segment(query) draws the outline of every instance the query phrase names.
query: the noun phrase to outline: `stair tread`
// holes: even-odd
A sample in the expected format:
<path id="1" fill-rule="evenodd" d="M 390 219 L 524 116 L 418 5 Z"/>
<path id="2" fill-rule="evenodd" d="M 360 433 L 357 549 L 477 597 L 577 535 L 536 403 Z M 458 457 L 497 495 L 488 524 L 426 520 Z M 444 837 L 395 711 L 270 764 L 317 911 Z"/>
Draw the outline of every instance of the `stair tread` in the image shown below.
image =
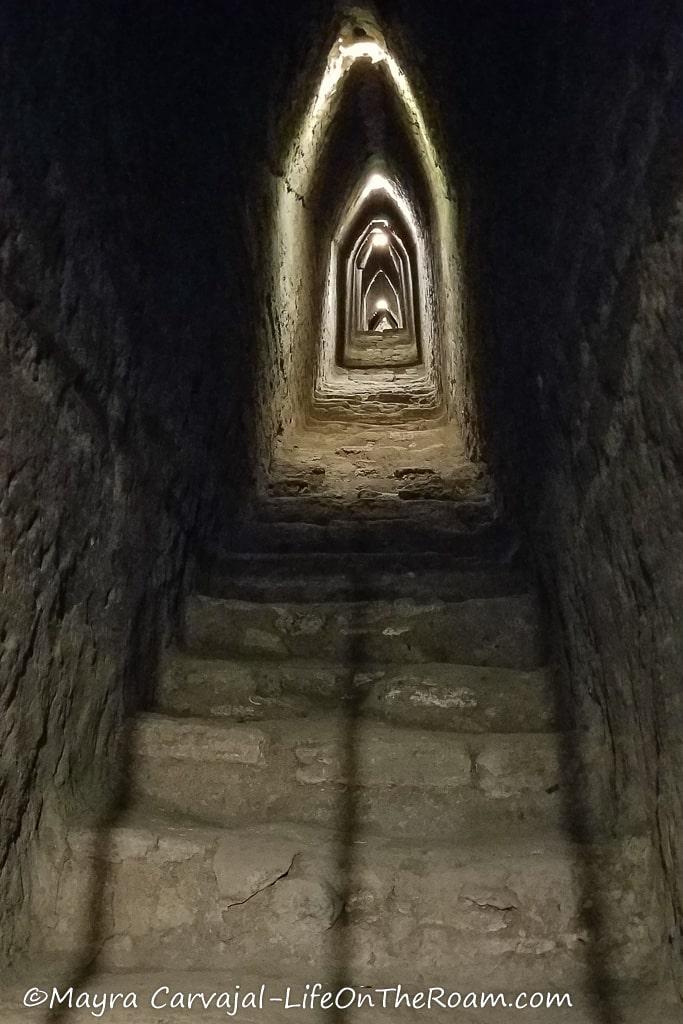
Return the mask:
<path id="1" fill-rule="evenodd" d="M 528 747 L 535 744 L 558 744 L 563 733 L 557 730 L 526 732 L 448 732 L 444 733 L 400 723 L 388 723 L 362 716 L 338 715 L 325 711 L 309 719 L 264 718 L 257 723 L 243 722 L 228 716 L 215 717 L 170 714 L 152 709 L 138 715 L 138 726 L 153 723 L 184 732 L 195 726 L 197 730 L 256 735 L 266 732 L 285 746 L 296 746 L 305 738 L 327 740 L 345 733 L 350 720 L 355 727 L 385 741 L 392 741 L 402 750 L 410 740 L 424 743 L 429 747 L 440 747 L 454 749 L 458 746 L 474 751 L 489 749 L 496 745 Z"/>
<path id="2" fill-rule="evenodd" d="M 504 594 L 491 597 L 473 598 L 469 597 L 451 601 L 438 599 L 431 601 L 386 598 L 373 600 L 362 599 L 358 600 L 314 602 L 297 601 L 269 602 L 273 607 L 290 606 L 309 611 L 311 604 L 320 604 L 321 611 L 333 612 L 340 606 L 344 611 L 348 605 L 353 605 L 389 611 L 412 611 L 413 613 L 441 611 L 467 603 L 482 602 L 490 602 L 489 607 L 493 607 L 493 601 L 513 603 L 521 599 L 531 600 L 533 595 L 528 591 L 520 593 Z M 191 596 L 190 601 L 216 602 L 231 609 L 261 608 L 260 603 L 236 598 L 216 598 L 196 593 Z"/>
<path id="3" fill-rule="evenodd" d="M 447 838 L 429 841 L 397 836 L 379 835 L 360 826 L 353 832 L 354 860 L 370 868 L 417 870 L 417 862 L 430 870 L 443 866 L 477 871 L 491 869 L 508 870 L 510 864 L 525 861 L 580 861 L 587 851 L 610 853 L 621 848 L 617 840 L 586 844 L 573 841 L 562 828 L 544 829 L 529 821 L 513 834 L 506 834 L 497 845 L 491 842 L 491 830 L 486 828 L 463 837 L 456 843 Z M 210 847 L 230 836 L 247 837 L 264 842 L 277 839 L 288 842 L 302 851 L 326 857 L 347 845 L 348 837 L 343 830 L 284 818 L 258 822 L 247 820 L 227 825 L 209 823 L 157 802 L 136 801 L 106 831 L 109 840 L 100 846 L 103 859 L 141 858 L 157 847 L 160 839 L 170 837 L 179 842 Z M 103 829 L 85 815 L 81 820 L 72 820 L 68 833 L 70 848 L 91 854 Z"/>
<path id="4" fill-rule="evenodd" d="M 359 600 L 392 599 L 407 597 L 458 600 L 474 597 L 499 596 L 529 591 L 529 581 L 525 572 L 516 566 L 487 563 L 475 558 L 449 559 L 448 555 L 434 555 L 432 559 L 418 559 L 393 553 L 385 553 L 366 557 L 349 554 L 303 552 L 298 554 L 286 553 L 238 553 L 205 563 L 199 577 L 199 591 L 209 596 L 238 598 L 247 600 L 342 601 L 352 596 Z"/>
<path id="5" fill-rule="evenodd" d="M 490 495 L 480 493 L 475 490 L 446 492 L 445 488 L 456 486 L 449 481 L 436 477 L 431 486 L 443 488 L 444 494 L 439 497 L 422 496 L 419 489 L 420 482 L 403 483 L 402 488 L 396 492 L 382 491 L 380 486 L 386 486 L 390 481 L 382 479 L 368 478 L 364 489 L 354 496 L 338 493 L 295 495 L 275 495 L 260 499 L 249 511 L 249 518 L 264 523 L 302 523 L 314 525 L 332 525 L 341 524 L 346 527 L 379 523 L 402 523 L 406 525 L 442 526 L 462 529 L 468 526 L 498 522 Z M 300 482 L 293 476 L 291 486 Z"/>
<path id="6" fill-rule="evenodd" d="M 634 867 L 643 871 L 642 853 L 621 864 L 622 848 L 614 843 L 588 848 L 570 843 L 560 831 L 532 832 L 533 822 L 518 830 L 471 834 L 466 841 L 433 843 L 421 836 L 410 842 L 370 835 L 361 825 L 357 830 L 320 828 L 273 818 L 259 825 L 246 817 L 231 828 L 208 827 L 190 813 L 169 812 L 157 802 L 141 802 L 105 828 L 85 819 L 71 823 L 55 903 L 50 948 L 65 950 L 79 918 L 88 927 L 93 909 L 82 886 L 84 872 L 93 870 L 103 880 L 101 940 L 120 966 L 133 966 L 143 950 L 149 966 L 182 967 L 262 964 L 264 943 L 298 976 L 314 968 L 347 966 L 350 980 L 365 985 L 395 969 L 403 981 L 448 974 L 456 962 L 459 983 L 468 972 L 502 984 L 555 972 L 565 978 L 583 967 L 580 909 L 592 893 L 585 889 L 584 858 L 608 872 L 615 899 L 634 882 Z M 442 941 L 437 952 L 430 937 L 435 927 Z M 351 958 L 347 958 L 343 934 L 349 935 Z M 95 864 L 109 864 L 105 872 Z"/>
<path id="7" fill-rule="evenodd" d="M 328 715 L 312 719 L 273 719 L 246 723 L 224 718 L 182 717 L 151 712 L 140 716 L 132 736 L 132 788 L 137 798 L 173 805 L 182 813 L 190 810 L 207 821 L 231 825 L 248 814 L 263 822 L 272 816 L 336 826 L 350 815 L 378 834 L 421 835 L 431 838 L 465 835 L 492 815 L 498 827 L 511 828 L 530 818 L 555 825 L 563 815 L 569 774 L 560 733 L 447 733 L 363 719 L 355 722 Z"/>
<path id="8" fill-rule="evenodd" d="M 509 547 L 510 539 L 501 528 L 488 525 L 474 529 L 450 528 L 443 526 L 404 526 L 399 520 L 382 520 L 358 524 L 352 521 L 324 524 L 251 522 L 248 526 L 232 528 L 222 550 L 225 554 L 235 551 L 251 552 L 254 548 L 275 553 L 296 553 L 302 551 L 353 553 L 374 553 L 388 550 L 441 552 L 466 554 L 478 548 L 483 556 L 501 553 Z"/>
<path id="9" fill-rule="evenodd" d="M 562 796 L 571 772 L 564 758 L 565 745 L 559 733 L 446 733 L 365 719 L 350 720 L 328 715 L 315 718 L 271 719 L 246 723 L 223 718 L 182 717 L 151 712 L 139 716 L 132 738 L 137 790 L 149 798 L 160 799 L 166 787 L 171 787 L 170 800 L 184 807 L 194 806 L 210 820 L 233 820 L 249 808 L 261 819 L 280 813 L 302 820 L 338 821 L 349 810 L 345 792 L 354 793 L 355 814 L 368 819 L 379 832 L 427 829 L 432 834 L 452 834 L 491 814 L 492 805 L 511 820 L 534 814 L 558 816 L 562 808 Z"/>
<path id="10" fill-rule="evenodd" d="M 328 566 L 336 564 L 344 568 L 348 563 L 367 566 L 374 571 L 376 567 L 390 566 L 401 572 L 409 566 L 418 571 L 439 569 L 448 574 L 483 568 L 489 571 L 502 573 L 507 570 L 506 564 L 474 553 L 466 554 L 457 554 L 445 552 L 413 551 L 338 552 L 326 551 L 276 552 L 256 550 L 252 551 L 216 551 L 204 556 L 203 565 L 212 569 L 218 562 L 224 562 L 231 566 L 252 563 L 256 566 L 266 564 L 280 566 L 314 564 L 328 571 Z"/>
<path id="11" fill-rule="evenodd" d="M 478 676 L 488 675 L 507 680 L 511 683 L 520 678 L 532 678 L 540 681 L 548 675 L 549 669 L 545 666 L 529 670 L 502 666 L 484 666 L 436 660 L 403 667 L 392 663 L 379 660 L 363 662 L 362 672 L 382 669 L 394 673 L 417 671 L 424 674 L 432 673 L 437 676 L 443 673 L 469 672 Z M 181 648 L 173 650 L 166 657 L 171 659 L 189 663 L 201 662 L 233 664 L 244 664 L 246 659 L 218 654 L 199 654 Z M 287 660 L 287 665 L 295 669 L 333 667 L 340 671 L 348 671 L 348 667 L 343 660 L 337 660 L 313 655 L 309 657 L 293 657 Z M 253 664 L 260 664 L 256 659 Z"/>
<path id="12" fill-rule="evenodd" d="M 417 599 L 304 602 L 249 601 L 196 594 L 187 599 L 184 640 L 187 647 L 207 653 L 225 653 L 274 658 L 308 655 L 312 652 L 345 660 L 349 664 L 381 660 L 396 662 L 452 661 L 526 669 L 539 668 L 545 661 L 541 640 L 537 602 L 530 593 L 485 597 L 466 597 L 460 600 Z"/>
<path id="13" fill-rule="evenodd" d="M 559 717 L 549 673 L 544 668 L 533 671 L 442 663 L 424 663 L 406 666 L 373 661 L 355 668 L 334 660 L 294 658 L 272 663 L 241 658 L 203 656 L 180 650 L 166 657 L 157 687 L 156 702 L 159 710 L 174 714 L 229 717 L 247 722 L 272 717 L 317 717 L 326 710 L 347 715 L 350 701 L 363 715 L 388 721 L 399 721 L 428 729 L 515 732 L 524 727 L 529 733 L 553 728 Z"/>
<path id="14" fill-rule="evenodd" d="M 180 716 L 152 711 L 139 714 L 133 733 L 138 755 L 153 760 L 169 759 L 198 763 L 262 768 L 274 765 L 287 755 L 300 781 L 313 786 L 316 782 L 339 783 L 345 780 L 348 763 L 358 776 L 351 784 L 380 788 L 382 772 L 388 772 L 386 788 L 433 789 L 469 788 L 477 780 L 489 797 L 497 795 L 507 777 L 519 779 L 523 788 L 541 791 L 557 787 L 562 776 L 566 735 L 556 731 L 517 733 L 471 732 L 444 732 L 362 717 L 323 714 L 309 718 L 265 718 L 253 723 L 223 717 Z"/>
<path id="15" fill-rule="evenodd" d="M 460 503 L 454 502 L 454 518 L 443 515 L 444 507 L 442 501 L 430 506 L 437 518 L 414 516 L 412 506 L 416 502 L 403 500 L 397 507 L 390 498 L 386 499 L 387 504 L 378 509 L 386 514 L 369 519 L 355 514 L 354 505 L 340 505 L 325 510 L 331 514 L 319 522 L 306 516 L 306 509 L 311 503 L 304 504 L 300 497 L 282 497 L 254 507 L 248 517 L 230 520 L 230 525 L 234 533 L 255 526 L 272 532 L 311 534 L 318 532 L 328 532 L 330 528 L 336 531 L 348 531 L 354 534 L 372 536 L 388 529 L 393 535 L 398 535 L 402 529 L 410 536 L 419 535 L 428 541 L 431 536 L 463 534 L 469 536 L 497 527 L 503 530 L 504 524 L 495 516 L 488 502 L 469 499 Z M 462 522 L 456 512 L 463 512 L 465 504 L 472 504 L 475 515 L 471 526 Z M 293 518 L 282 518 L 268 515 L 275 512 L 287 513 Z M 348 511 L 349 515 L 335 515 L 336 510 Z M 400 513 L 397 517 L 388 513 L 395 508 Z"/>

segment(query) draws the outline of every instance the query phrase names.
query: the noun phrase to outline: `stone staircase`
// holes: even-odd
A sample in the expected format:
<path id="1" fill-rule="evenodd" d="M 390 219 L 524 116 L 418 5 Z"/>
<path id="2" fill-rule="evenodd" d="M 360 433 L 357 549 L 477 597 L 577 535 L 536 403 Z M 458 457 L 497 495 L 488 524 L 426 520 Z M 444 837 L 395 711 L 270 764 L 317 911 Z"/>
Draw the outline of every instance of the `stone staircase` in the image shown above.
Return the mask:
<path id="1" fill-rule="evenodd" d="M 396 495 L 268 497 L 234 528 L 224 550 L 208 561 L 187 604 L 183 637 L 163 666 L 153 710 L 138 717 L 129 740 L 127 807 L 105 831 L 79 821 L 69 829 L 51 912 L 41 921 L 45 957 L 68 954 L 109 972 L 220 972 L 220 976 L 355 985 L 445 986 L 449 990 L 572 992 L 574 1011 L 547 1010 L 543 1021 L 593 1021 L 588 996 L 595 959 L 608 955 L 588 927 L 594 896 L 586 878 L 606 878 L 621 937 L 610 945 L 608 962 L 632 977 L 641 971 L 649 953 L 648 930 L 629 896 L 647 859 L 641 847 L 581 846 L 572 839 L 573 773 L 571 749 L 547 670 L 536 597 L 487 496 L 474 484 L 454 488 L 449 498 L 396 501 Z M 524 1013 L 496 1010 L 471 1016 L 481 1022 L 527 1019 Z M 93 925 L 92 877 L 97 878 L 97 923 Z M 275 1010 L 244 1020 L 280 1020 Z M 429 1020 L 454 1019 L 434 1011 Z"/>

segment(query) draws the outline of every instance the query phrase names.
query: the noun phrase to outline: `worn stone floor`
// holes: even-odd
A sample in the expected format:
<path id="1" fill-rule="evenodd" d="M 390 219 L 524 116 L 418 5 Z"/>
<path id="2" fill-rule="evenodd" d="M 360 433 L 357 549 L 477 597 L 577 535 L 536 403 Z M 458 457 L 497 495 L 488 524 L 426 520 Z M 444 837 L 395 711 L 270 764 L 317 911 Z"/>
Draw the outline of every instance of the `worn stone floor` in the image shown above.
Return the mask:
<path id="1" fill-rule="evenodd" d="M 275 453 L 270 491 L 273 496 L 282 497 L 306 495 L 324 497 L 334 503 L 355 501 L 354 514 L 361 512 L 365 503 L 382 497 L 384 512 L 392 506 L 406 511 L 401 502 L 413 500 L 436 500 L 490 495 L 484 467 L 468 460 L 462 441 L 448 424 L 419 419 L 409 424 L 361 423 L 353 421 L 317 421 L 306 430 L 284 436 Z"/>
<path id="2" fill-rule="evenodd" d="M 331 378 L 319 383 L 314 393 L 314 415 L 318 422 L 328 421 L 337 424 L 348 422 L 357 425 L 361 420 L 365 423 L 373 422 L 385 426 L 410 422 L 422 422 L 439 417 L 442 412 L 442 402 L 434 381 L 426 374 L 424 364 L 409 367 L 361 368 L 349 369 L 336 367 Z"/>
<path id="3" fill-rule="evenodd" d="M 414 992 L 434 985 L 461 992 L 570 992 L 572 1009 L 421 1009 L 305 1012 L 277 1005 L 236 1015 L 238 1020 L 453 1020 L 489 1023 L 530 1019 L 570 1024 L 616 1024 L 643 1019 L 645 987 L 624 988 L 620 1008 L 602 995 L 615 972 L 625 981 L 650 974 L 656 925 L 632 895 L 645 881 L 653 852 L 646 836 L 624 845 L 577 842 L 571 826 L 576 811 L 573 752 L 547 665 L 540 610 L 524 553 L 500 515 L 485 467 L 468 462 L 462 445 L 444 423 L 412 420 L 401 425 L 320 422 L 280 443 L 269 485 L 206 558 L 185 611 L 183 634 L 165 659 L 152 706 L 131 724 L 125 760 L 128 791 L 119 815 L 103 824 L 91 819 L 72 820 L 52 854 L 57 885 L 44 895 L 36 928 L 42 948 L 41 966 L 6 982 L 0 1020 L 93 1020 L 91 1009 L 53 1014 L 16 1008 L 27 977 L 41 989 L 64 972 L 64 958 L 79 965 L 77 990 L 138 992 L 139 1008 L 107 1012 L 109 1021 L 225 1020 L 226 1011 L 153 1010 L 144 1000 L 160 984 L 185 992 L 313 983 L 364 988 L 399 984 Z M 608 889 L 610 935 L 594 933 L 587 922 L 603 883 Z M 675 1007 L 657 995 L 657 1021 L 674 1021 Z"/>

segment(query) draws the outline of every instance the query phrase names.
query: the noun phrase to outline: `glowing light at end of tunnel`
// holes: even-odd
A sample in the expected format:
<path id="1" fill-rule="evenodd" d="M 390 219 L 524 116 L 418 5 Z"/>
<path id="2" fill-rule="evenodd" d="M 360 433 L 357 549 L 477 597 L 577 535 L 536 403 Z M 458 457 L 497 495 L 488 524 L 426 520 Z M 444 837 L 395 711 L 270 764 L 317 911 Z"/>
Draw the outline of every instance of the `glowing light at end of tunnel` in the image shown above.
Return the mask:
<path id="1" fill-rule="evenodd" d="M 416 271 L 419 288 L 426 378 L 433 383 L 441 372 L 436 349 L 439 329 L 446 336 L 459 315 L 454 303 L 459 293 L 454 269 L 459 264 L 456 248 L 455 212 L 442 160 L 407 76 L 387 46 L 371 11 L 353 9 L 340 28 L 321 70 L 321 75 L 282 160 L 283 175 L 274 183 L 277 221 L 271 248 L 273 272 L 276 277 L 276 305 L 293 338 L 291 354 L 302 350 L 298 340 L 309 337 L 314 298 L 306 286 L 309 262 L 315 258 L 315 230 L 307 207 L 300 199 L 309 197 L 329 135 L 328 129 L 344 96 L 342 82 L 358 60 L 367 65 L 367 74 L 379 74 L 392 85 L 406 131 L 414 145 L 428 188 L 430 207 L 433 212 L 428 224 L 416 215 L 412 193 L 406 191 L 382 158 L 368 161 L 365 179 L 359 182 L 334 233 L 324 301 L 323 347 L 315 387 L 321 391 L 347 387 L 346 377 L 338 384 L 335 364 L 338 245 L 344 229 L 369 195 L 383 192 L 403 216 L 416 252 Z M 393 298 L 387 309 L 378 309 L 375 314 L 385 330 L 393 329 Z M 387 223 L 390 252 L 394 251 L 395 238 L 393 228 Z M 286 353 L 286 372 L 295 356 Z M 376 251 L 379 263 L 385 261 L 385 253 Z M 386 174 L 375 173 L 386 166 Z M 439 272 L 446 283 L 440 285 Z"/>
<path id="2" fill-rule="evenodd" d="M 382 231 L 378 231 L 373 234 L 373 246 L 376 248 L 383 248 L 387 247 L 389 243 L 389 239 L 386 233 Z"/>
<path id="3" fill-rule="evenodd" d="M 406 219 L 411 225 L 415 225 L 415 219 L 409 206 L 397 185 L 384 175 L 376 171 L 369 175 L 356 202 L 356 207 L 360 206 L 371 194 L 381 191 L 390 196 L 401 211 Z"/>
<path id="4" fill-rule="evenodd" d="M 339 51 L 342 57 L 354 60 L 364 57 L 369 57 L 373 64 L 379 63 L 387 58 L 387 53 L 384 47 L 379 43 L 371 39 L 365 39 L 346 45 L 340 41 Z"/>
<path id="5" fill-rule="evenodd" d="M 377 311 L 385 311 L 389 309 L 389 302 L 385 299 L 379 299 L 374 306 Z"/>
<path id="6" fill-rule="evenodd" d="M 365 200 L 368 196 L 374 192 L 382 190 L 387 192 L 390 191 L 390 183 L 388 179 L 379 173 L 372 173 L 369 177 L 363 189 L 361 196 L 361 200 Z"/>

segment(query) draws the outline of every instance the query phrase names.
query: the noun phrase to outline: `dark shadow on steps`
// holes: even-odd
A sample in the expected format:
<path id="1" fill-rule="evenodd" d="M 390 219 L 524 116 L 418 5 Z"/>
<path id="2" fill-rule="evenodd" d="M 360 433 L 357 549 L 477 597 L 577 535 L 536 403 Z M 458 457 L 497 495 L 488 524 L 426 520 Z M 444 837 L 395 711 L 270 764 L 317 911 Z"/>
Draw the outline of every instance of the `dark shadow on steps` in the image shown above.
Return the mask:
<path id="1" fill-rule="evenodd" d="M 75 994 L 84 990 L 97 971 L 97 961 L 102 945 L 106 938 L 104 901 L 108 883 L 115 830 L 128 805 L 129 783 L 128 773 L 125 767 L 129 764 L 132 746 L 132 719 L 126 723 L 121 743 L 121 757 L 123 769 L 109 807 L 92 828 L 93 840 L 90 858 L 91 870 L 88 878 L 83 880 L 83 885 L 88 891 L 83 903 L 88 909 L 81 922 L 82 933 L 78 938 L 82 952 L 62 983 L 62 991 L 72 987 Z M 45 1017 L 46 1024 L 70 1020 L 73 1013 L 66 1003 L 48 1010 Z"/>
<path id="2" fill-rule="evenodd" d="M 595 814 L 590 812 L 588 787 L 582 783 L 583 774 L 580 768 L 582 754 L 575 712 L 572 704 L 569 685 L 562 670 L 553 665 L 552 688 L 556 719 L 559 725 L 558 744 L 561 783 L 562 817 L 565 834 L 574 846 L 578 874 L 578 889 L 581 908 L 580 924 L 583 928 L 589 944 L 583 972 L 583 980 L 592 1021 L 596 1024 L 621 1024 L 624 1020 L 616 981 L 606 958 L 605 951 L 614 942 L 614 927 L 610 927 L 610 906 L 605 894 L 609 884 L 609 864 L 598 859 L 596 845 L 605 836 L 596 833 Z M 541 623 L 545 633 L 552 635 L 552 624 L 546 620 Z M 543 608 L 553 607 L 547 598 L 540 603 Z M 543 595 L 540 579 L 537 584 Z"/>
<path id="3" fill-rule="evenodd" d="M 108 883 L 115 830 L 128 805 L 130 788 L 128 769 L 131 760 L 133 720 L 128 718 L 124 726 L 120 743 L 120 758 L 121 770 L 114 790 L 103 813 L 97 817 L 92 825 L 86 821 L 93 837 L 89 858 L 91 869 L 89 876 L 83 879 L 83 888 L 88 891 L 83 900 L 83 906 L 88 908 L 81 918 L 81 935 L 72 937 L 78 939 L 80 952 L 75 962 L 71 963 L 65 977 L 59 979 L 62 992 L 72 987 L 75 994 L 84 990 L 97 971 L 97 961 L 102 945 L 106 938 L 104 901 Z M 67 1003 L 48 1009 L 44 1017 L 46 1024 L 70 1020 L 73 1014 Z M 50 990 L 56 979 L 49 979 L 43 987 Z"/>
<path id="4" fill-rule="evenodd" d="M 88 890 L 82 905 L 88 908 L 81 921 L 82 934 L 78 937 L 80 953 L 75 962 L 70 964 L 67 977 L 61 980 L 62 991 L 72 986 L 75 994 L 84 990 L 99 970 L 98 959 L 107 936 L 106 930 L 107 914 L 105 903 L 117 828 L 129 809 L 131 794 L 131 767 L 134 757 L 134 737 L 135 713 L 144 700 L 145 690 L 155 684 L 159 668 L 159 644 L 149 639 L 159 637 L 159 603 L 148 592 L 142 600 L 133 624 L 128 655 L 124 669 L 126 702 L 118 752 L 118 775 L 103 810 L 93 818 L 91 814 L 85 823 L 93 837 L 90 856 L 91 870 L 89 877 L 83 880 L 83 887 Z M 45 1024 L 54 1024 L 72 1019 L 72 1010 L 64 1004 L 48 1010 L 45 1015 Z"/>
<path id="5" fill-rule="evenodd" d="M 362 572 L 355 571 L 347 576 L 348 630 L 344 647 L 344 662 L 343 731 L 341 763 L 346 783 L 340 796 L 337 824 L 339 843 L 337 866 L 342 906 L 341 915 L 333 927 L 333 960 L 330 973 L 330 989 L 334 992 L 348 986 L 357 987 L 358 980 L 353 974 L 352 928 L 348 927 L 357 865 L 357 854 L 362 832 L 361 812 L 358 801 L 360 778 L 362 732 L 361 734 L 363 690 L 357 683 L 357 673 L 366 660 L 365 629 L 362 600 L 370 582 Z M 329 1019 L 336 1024 L 348 1019 L 346 1010 L 334 1008 Z"/>

